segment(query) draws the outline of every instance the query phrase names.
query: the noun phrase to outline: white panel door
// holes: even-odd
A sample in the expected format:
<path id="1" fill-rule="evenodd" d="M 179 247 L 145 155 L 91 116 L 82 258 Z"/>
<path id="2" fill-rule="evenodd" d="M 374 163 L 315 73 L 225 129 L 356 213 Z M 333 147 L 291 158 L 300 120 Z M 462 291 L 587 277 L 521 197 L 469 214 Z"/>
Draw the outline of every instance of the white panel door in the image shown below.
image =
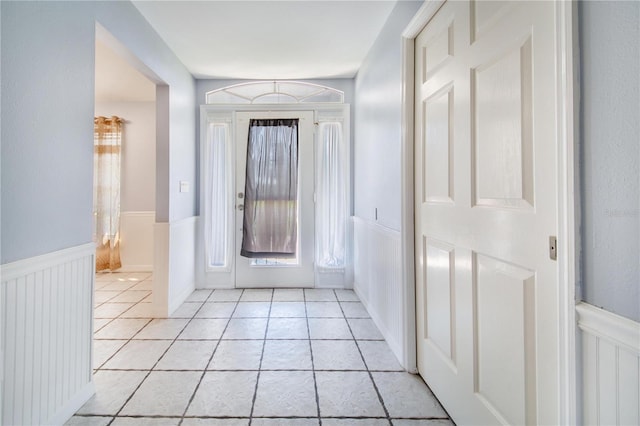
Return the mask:
<path id="1" fill-rule="evenodd" d="M 266 112 L 237 112 L 236 117 L 236 206 L 236 247 L 235 251 L 236 287 L 314 287 L 314 281 L 314 128 L 313 111 L 292 111 Z M 298 216 L 297 257 L 293 259 L 250 259 L 241 255 L 243 232 L 243 207 L 246 173 L 246 159 L 249 125 L 250 119 L 260 119 L 273 118 L 298 119 Z"/>
<path id="2" fill-rule="evenodd" d="M 557 264 L 548 256 L 549 237 L 557 233 L 557 142 L 554 2 L 546 1 L 452 1 L 445 3 L 415 41 L 415 156 L 416 278 L 418 347 L 418 369 L 457 424 L 558 424 L 558 289 Z"/>

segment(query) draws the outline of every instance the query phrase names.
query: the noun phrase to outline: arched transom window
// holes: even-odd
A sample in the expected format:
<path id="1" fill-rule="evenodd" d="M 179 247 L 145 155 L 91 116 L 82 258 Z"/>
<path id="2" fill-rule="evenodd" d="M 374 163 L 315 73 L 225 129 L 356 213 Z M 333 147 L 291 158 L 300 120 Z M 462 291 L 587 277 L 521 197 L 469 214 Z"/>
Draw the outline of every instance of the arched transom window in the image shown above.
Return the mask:
<path id="1" fill-rule="evenodd" d="M 285 104 L 308 103 L 344 103 L 344 92 L 328 87 L 305 82 L 287 81 L 261 81 L 234 85 L 212 91 L 206 93 L 206 104 Z"/>

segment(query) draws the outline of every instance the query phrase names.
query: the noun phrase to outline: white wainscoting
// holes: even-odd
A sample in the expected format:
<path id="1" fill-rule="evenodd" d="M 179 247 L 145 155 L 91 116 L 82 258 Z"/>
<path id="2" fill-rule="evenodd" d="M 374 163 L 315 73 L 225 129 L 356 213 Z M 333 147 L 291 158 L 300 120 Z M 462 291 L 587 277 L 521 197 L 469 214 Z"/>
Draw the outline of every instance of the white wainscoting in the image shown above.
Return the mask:
<path id="1" fill-rule="evenodd" d="M 121 213 L 120 220 L 120 233 L 121 241 L 120 245 L 122 266 L 118 272 L 153 272 L 154 237 L 155 211 L 128 211 Z"/>
<path id="2" fill-rule="evenodd" d="M 583 421 L 584 425 L 640 425 L 640 323 L 627 319 L 585 303 L 581 303 L 576 306 L 582 342 L 582 385 L 583 393 L 582 397 Z"/>
<path id="3" fill-rule="evenodd" d="M 353 217 L 354 229 L 354 289 L 396 356 L 402 364 L 405 357 L 404 351 L 405 345 L 405 334 L 403 328 L 403 295 L 401 249 L 401 239 L 400 232 L 381 226 L 374 222 L 357 217 Z"/>
<path id="4" fill-rule="evenodd" d="M 91 243 L 52 253 L 2 265 L 2 307 L 3 341 L 2 425 L 61 425 L 76 412 L 94 393 L 92 377 L 92 362 L 93 294 L 95 270 L 95 244 Z"/>
<path id="5" fill-rule="evenodd" d="M 195 255 L 196 239 L 199 217 L 195 216 L 168 223 L 155 223 L 154 283 L 152 294 L 155 317 L 167 317 L 177 309 L 195 289 Z"/>

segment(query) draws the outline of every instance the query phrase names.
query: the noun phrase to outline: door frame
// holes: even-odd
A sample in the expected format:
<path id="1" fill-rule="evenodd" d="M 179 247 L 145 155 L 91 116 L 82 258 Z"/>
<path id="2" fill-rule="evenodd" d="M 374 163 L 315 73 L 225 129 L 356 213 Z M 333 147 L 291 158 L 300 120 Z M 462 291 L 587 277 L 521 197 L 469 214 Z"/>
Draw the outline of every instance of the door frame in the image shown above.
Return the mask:
<path id="1" fill-rule="evenodd" d="M 352 170 L 351 161 L 352 139 L 350 126 L 351 116 L 350 103 L 298 103 L 296 104 L 206 104 L 200 106 L 198 143 L 199 151 L 199 176 L 198 180 L 200 199 L 199 212 L 200 218 L 197 228 L 197 232 L 200 237 L 196 238 L 196 258 L 195 262 L 196 276 L 196 288 L 235 288 L 235 235 L 231 238 L 232 242 L 229 249 L 234 256 L 227 268 L 220 268 L 218 272 L 208 271 L 205 264 L 204 231 L 205 214 L 203 205 L 204 195 L 204 188 L 203 181 L 205 168 L 203 150 L 203 139 L 206 135 L 209 118 L 214 116 L 217 120 L 226 122 L 230 127 L 231 139 L 235 138 L 236 112 L 265 112 L 308 111 L 313 112 L 314 125 L 314 146 L 316 138 L 317 125 L 323 122 L 338 122 L 342 123 L 346 146 L 345 161 L 347 165 L 347 173 L 346 177 L 348 216 L 352 216 L 352 191 L 351 180 Z M 353 282 L 353 260 L 352 227 L 351 220 L 347 221 L 345 250 L 346 266 L 342 269 L 321 268 L 316 264 L 314 245 L 314 288 L 352 288 Z M 235 171 L 235 146 L 232 155 Z M 233 190 L 231 204 L 235 204 L 235 195 Z M 314 175 L 314 188 L 317 183 Z M 318 154 L 314 147 L 314 156 Z M 314 158 L 315 164 L 318 158 Z"/>
<path id="2" fill-rule="evenodd" d="M 557 118 L 558 122 L 557 148 L 558 224 L 558 282 L 562 284 L 559 290 L 559 321 L 558 325 L 559 351 L 558 355 L 560 376 L 559 389 L 559 424 L 576 424 L 577 415 L 576 364 L 576 312 L 575 289 L 577 265 L 576 252 L 577 240 L 575 206 L 578 201 L 577 184 L 576 144 L 577 126 L 574 110 L 577 92 L 574 50 L 578 40 L 576 28 L 577 7 L 575 2 L 557 1 L 555 5 L 556 17 L 555 27 L 558 34 L 555 53 L 556 59 Z M 403 305 L 404 353 L 403 365 L 409 372 L 417 373 L 416 301 L 414 225 L 414 92 L 415 39 L 447 0 L 434 0 L 424 3 L 402 33 L 402 103 L 401 168 L 404 172 L 401 177 L 401 232 Z"/>

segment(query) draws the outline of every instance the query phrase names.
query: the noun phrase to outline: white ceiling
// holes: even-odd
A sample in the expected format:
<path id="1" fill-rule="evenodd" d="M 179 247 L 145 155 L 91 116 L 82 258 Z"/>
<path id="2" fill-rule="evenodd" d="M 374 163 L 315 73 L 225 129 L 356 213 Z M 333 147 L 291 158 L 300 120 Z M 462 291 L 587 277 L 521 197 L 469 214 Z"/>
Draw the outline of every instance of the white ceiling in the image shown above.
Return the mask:
<path id="1" fill-rule="evenodd" d="M 279 79 L 353 78 L 394 6 L 395 0 L 348 0 L 232 1 L 211 0 L 205 1 L 149 1 L 139 0 L 133 2 L 141 13 L 196 78 Z"/>

